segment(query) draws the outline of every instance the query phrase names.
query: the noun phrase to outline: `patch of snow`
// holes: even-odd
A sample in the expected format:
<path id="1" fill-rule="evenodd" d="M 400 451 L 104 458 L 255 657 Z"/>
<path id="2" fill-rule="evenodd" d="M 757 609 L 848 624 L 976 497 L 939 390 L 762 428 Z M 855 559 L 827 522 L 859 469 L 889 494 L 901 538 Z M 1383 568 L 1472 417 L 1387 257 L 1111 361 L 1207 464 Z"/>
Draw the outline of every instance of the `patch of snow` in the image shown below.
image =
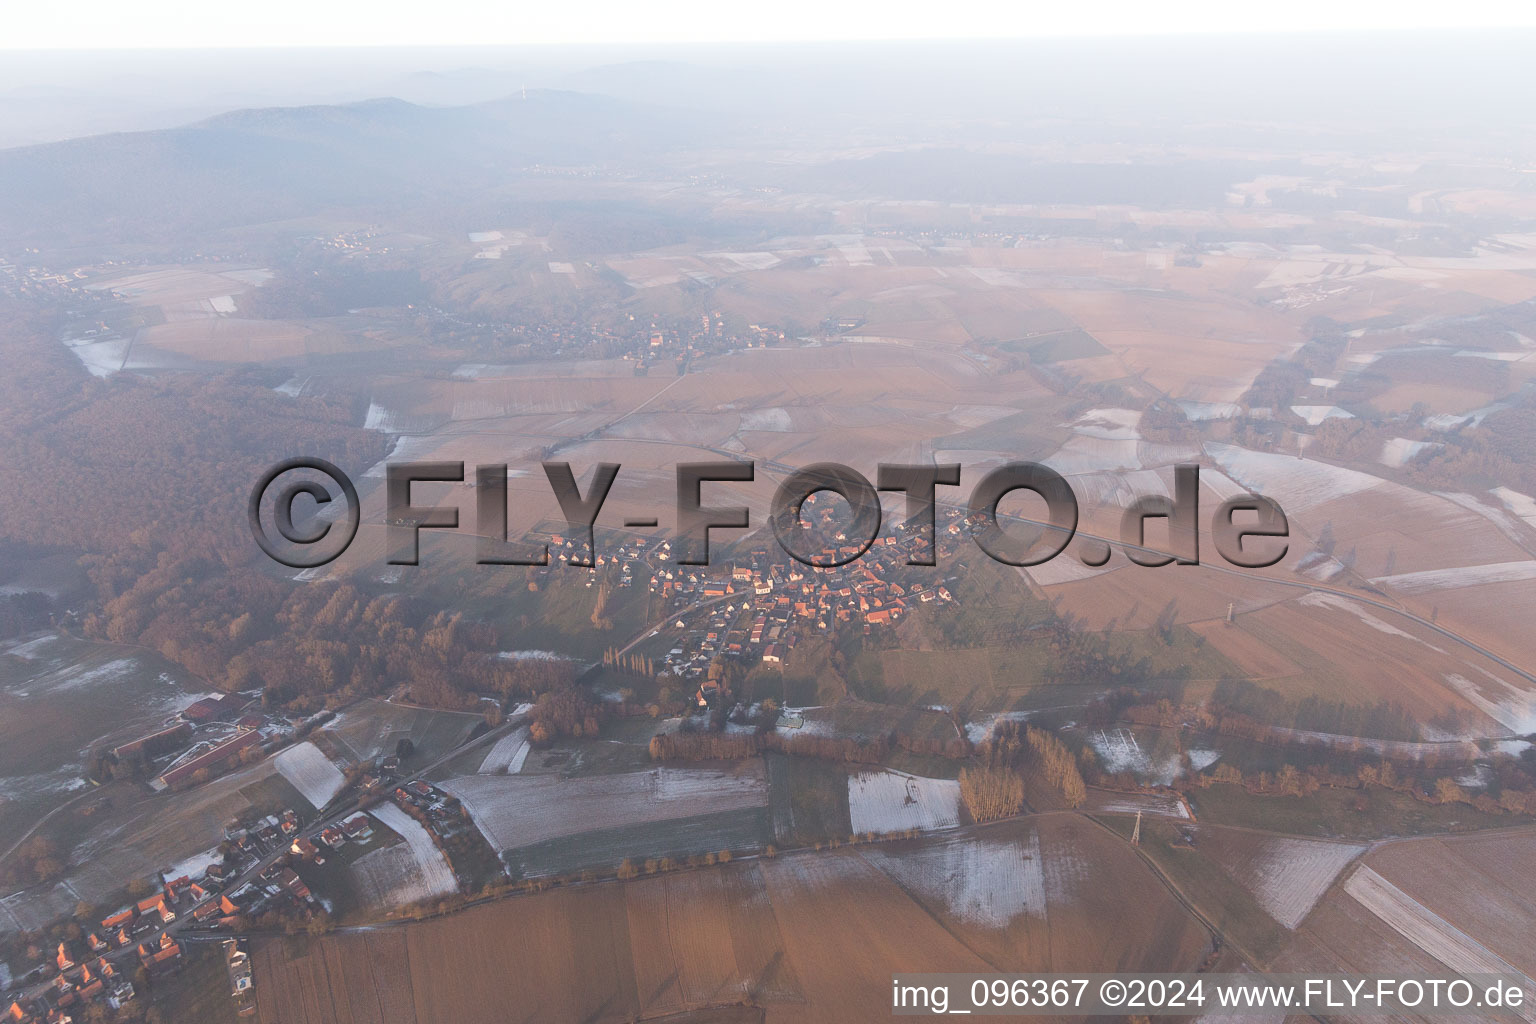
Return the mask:
<path id="1" fill-rule="evenodd" d="M 1421 571 L 1373 578 L 1371 583 L 1392 588 L 1402 594 L 1418 594 L 1447 589 L 1456 589 L 1492 583 L 1512 582 L 1536 579 L 1536 560 L 1521 560 Z"/>
<path id="2" fill-rule="evenodd" d="M 1115 408 L 1089 409 L 1070 426 L 1073 431 L 1085 436 L 1110 440 L 1140 440 L 1138 428 L 1142 414 L 1134 410 Z"/>
<path id="3" fill-rule="evenodd" d="M 931 779 L 888 770 L 877 772 L 864 772 L 849 776 L 848 789 L 851 826 L 855 834 L 900 832 L 909 829 L 933 830 L 956 827 L 959 823 L 959 783 L 953 780 Z"/>
<path id="4" fill-rule="evenodd" d="M 788 410 L 781 407 L 770 407 L 748 411 L 742 414 L 739 429 L 745 431 L 788 432 L 793 429 L 792 421 Z"/>
<path id="5" fill-rule="evenodd" d="M 503 375 L 514 369 L 510 365 L 500 364 L 466 363 L 458 366 L 452 371 L 451 376 L 457 379 L 467 379 L 474 380 L 489 376 Z"/>
<path id="6" fill-rule="evenodd" d="M 735 766 L 731 771 L 697 768 L 655 768 L 641 772 L 568 778 L 552 775 L 467 775 L 445 780 L 439 787 L 461 800 L 487 841 L 499 851 L 599 829 L 621 827 L 766 805 L 768 788 L 759 764 Z"/>
<path id="7" fill-rule="evenodd" d="M 345 784 L 345 776 L 312 742 L 305 741 L 284 751 L 273 760 L 277 771 L 317 810 L 327 806 Z"/>
<path id="8" fill-rule="evenodd" d="M 1184 801 L 1178 798 L 1159 794 L 1113 793 L 1096 793 L 1092 796 L 1089 808 L 1094 812 L 1128 814 L 1138 813 L 1187 820 L 1190 816 Z"/>
<path id="9" fill-rule="evenodd" d="M 1509 352 L 1475 349 L 1464 349 L 1456 351 L 1454 355 L 1458 357 L 1477 358 L 1495 361 L 1510 362 L 1520 362 L 1529 358 L 1530 352 Z"/>
<path id="10" fill-rule="evenodd" d="M 425 828 L 392 803 L 384 802 L 370 812 L 373 817 L 404 840 L 404 845 L 380 848 L 361 857 L 351 866 L 363 891 L 369 894 L 376 905 L 393 908 L 458 892 L 458 884 L 452 869 Z"/>
<path id="11" fill-rule="evenodd" d="M 705 257 L 728 262 L 734 270 L 764 270 L 772 268 L 781 262 L 778 256 L 770 252 L 722 252 L 702 253 Z"/>
<path id="12" fill-rule="evenodd" d="M 1453 780 L 1464 789 L 1485 789 L 1493 777 L 1490 767 L 1481 763 L 1465 767 Z"/>
<path id="13" fill-rule="evenodd" d="M 1536 696 L 1484 671 L 1483 676 L 1493 684 L 1491 697 L 1486 687 L 1462 675 L 1453 673 L 1445 676 L 1445 681 L 1463 697 L 1489 717 L 1519 736 L 1536 732 Z"/>
<path id="14" fill-rule="evenodd" d="M 1427 954 L 1459 974 L 1500 974 L 1524 977 L 1500 957 L 1410 896 L 1369 867 L 1361 864 L 1344 884 L 1345 891 L 1379 919 Z"/>
<path id="15" fill-rule="evenodd" d="M 1284 454 L 1255 451 L 1238 446 L 1208 441 L 1204 446 L 1207 453 L 1230 476 L 1255 492 L 1274 498 L 1288 513 L 1295 514 L 1331 501 L 1384 486 L 1386 481 L 1370 474 Z"/>
<path id="16" fill-rule="evenodd" d="M 1225 402 L 1202 402 L 1181 400 L 1176 403 L 1183 412 L 1186 418 L 1193 422 L 1200 422 L 1236 418 L 1241 412 L 1241 407 L 1235 403 Z"/>
<path id="17" fill-rule="evenodd" d="M 1319 582 L 1326 582 L 1345 572 L 1347 568 L 1339 560 L 1320 551 L 1313 551 L 1298 562 L 1295 571 Z"/>
<path id="18" fill-rule="evenodd" d="M 210 866 L 221 863 L 223 859 L 216 846 L 214 847 L 181 861 L 165 870 L 165 877 L 170 881 L 184 876 L 196 881 L 204 876 Z"/>
<path id="19" fill-rule="evenodd" d="M 1106 438 L 1077 434 L 1065 441 L 1059 450 L 1042 462 L 1063 475 L 1070 475 L 1141 468 L 1140 442 L 1133 438 Z"/>
<path id="20" fill-rule="evenodd" d="M 1536 499 L 1510 488 L 1501 486 L 1492 489 L 1492 493 L 1514 514 L 1529 525 L 1536 526 Z"/>
<path id="21" fill-rule="evenodd" d="M 520 727 L 496 742 L 488 752 L 477 770 L 477 774 L 483 775 L 506 774 L 519 774 L 530 751 L 528 729 Z"/>
<path id="22" fill-rule="evenodd" d="M 38 657 L 37 649 L 59 639 L 56 634 L 48 634 L 31 640 L 15 641 L 0 645 L 0 654 L 9 654 L 27 660 L 34 660 Z"/>
<path id="23" fill-rule="evenodd" d="M 1192 749 L 1186 752 L 1192 768 L 1197 771 L 1201 771 L 1220 760 L 1220 751 L 1210 749 Z"/>
<path id="24" fill-rule="evenodd" d="M 391 425 L 395 419 L 395 414 L 379 403 L 371 401 L 365 417 L 364 429 L 393 432 Z"/>
<path id="25" fill-rule="evenodd" d="M 1254 857 L 1233 872 L 1270 915 L 1290 930 L 1297 928 L 1343 869 L 1365 850 L 1363 846 L 1298 839 L 1272 839 L 1265 843 Z"/>
<path id="26" fill-rule="evenodd" d="M 1095 730 L 1089 734 L 1088 742 L 1100 759 L 1104 771 L 1113 774 L 1127 771 L 1144 781 L 1159 785 L 1169 785 L 1183 774 L 1183 761 L 1177 754 L 1169 754 L 1155 760 L 1141 748 L 1134 734 L 1128 729 L 1120 727 L 1107 730 Z"/>
<path id="27" fill-rule="evenodd" d="M 950 912 L 971 925 L 1002 929 L 1022 915 L 1044 920 L 1047 913 L 1044 864 L 1038 832 L 1031 830 L 1028 843 L 1001 842 L 970 838 L 926 845 L 921 849 L 896 855 L 875 847 L 865 854 L 865 859 L 926 899 L 942 902 Z"/>
<path id="28" fill-rule="evenodd" d="M 1290 410 L 1312 426 L 1317 426 L 1329 419 L 1340 418 L 1354 418 L 1353 414 L 1337 406 L 1297 405 L 1293 405 Z"/>
<path id="29" fill-rule="evenodd" d="M 1401 468 L 1425 451 L 1445 447 L 1440 442 L 1417 441 L 1400 437 L 1394 437 L 1384 442 L 1378 461 L 1384 465 L 1393 468 Z"/>
<path id="30" fill-rule="evenodd" d="M 966 737 L 973 743 L 979 743 L 989 738 L 998 722 L 1005 721 L 1027 721 L 1033 712 L 1024 711 L 998 713 L 965 724 Z"/>
<path id="31" fill-rule="evenodd" d="M 1357 603 L 1341 595 L 1315 591 L 1309 593 L 1298 599 L 1298 604 L 1313 607 L 1327 608 L 1347 613 L 1355 617 L 1368 626 L 1382 633 L 1422 644 L 1439 653 L 1445 653 L 1442 649 L 1419 638 L 1379 618 Z"/>
<path id="32" fill-rule="evenodd" d="M 47 687 L 52 691 L 64 691 L 85 688 L 118 679 L 136 670 L 139 666 L 138 660 L 130 656 L 109 661 L 95 667 L 72 672 L 68 670 L 50 677 L 59 679 L 57 683 Z"/>

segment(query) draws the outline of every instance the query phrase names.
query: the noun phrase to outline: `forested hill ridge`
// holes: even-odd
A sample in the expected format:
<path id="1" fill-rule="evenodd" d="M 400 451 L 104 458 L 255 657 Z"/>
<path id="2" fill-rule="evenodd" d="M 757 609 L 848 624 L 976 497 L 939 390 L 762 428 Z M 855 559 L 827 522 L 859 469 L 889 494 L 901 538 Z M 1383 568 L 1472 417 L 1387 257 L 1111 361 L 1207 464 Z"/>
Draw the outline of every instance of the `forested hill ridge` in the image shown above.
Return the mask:
<path id="1" fill-rule="evenodd" d="M 175 129 L 104 135 L 0 151 L 0 235 L 15 243 L 63 245 L 172 241 L 237 227 L 345 210 L 364 218 L 430 201 L 438 209 L 448 208 L 539 165 L 571 165 L 639 159 L 698 141 L 719 129 L 713 118 L 562 91 L 534 91 L 501 100 L 459 107 L 427 107 L 389 98 L 342 105 L 241 110 Z"/>
<path id="2" fill-rule="evenodd" d="M 10 411 L 0 422 L 0 543 L 8 553 L 52 551 L 78 557 L 87 582 L 84 594 L 70 594 L 76 625 L 86 636 L 151 647 L 222 689 L 264 688 L 272 704 L 315 711 L 331 700 L 385 692 L 409 680 L 417 697 L 446 706 L 469 706 L 471 688 L 522 694 L 545 691 L 570 679 L 568 662 L 495 660 L 496 632 L 420 601 L 396 595 L 376 596 L 326 582 L 298 586 L 273 574 L 250 541 L 244 513 L 250 484 L 265 467 L 298 451 L 330 459 L 353 475 L 385 456 L 388 438 L 362 428 L 352 410 L 329 400 L 281 396 L 250 371 L 211 378 L 189 375 L 91 377 L 54 337 L 55 326 L 45 310 L 9 301 L 0 306 L 0 406 Z"/>

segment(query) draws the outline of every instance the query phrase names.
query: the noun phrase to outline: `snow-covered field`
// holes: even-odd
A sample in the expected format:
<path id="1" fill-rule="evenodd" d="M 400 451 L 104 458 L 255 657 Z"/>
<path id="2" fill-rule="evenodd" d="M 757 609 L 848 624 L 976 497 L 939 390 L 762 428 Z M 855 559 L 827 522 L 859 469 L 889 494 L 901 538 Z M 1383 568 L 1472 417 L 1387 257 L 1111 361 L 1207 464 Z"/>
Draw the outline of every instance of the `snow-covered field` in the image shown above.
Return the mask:
<path id="1" fill-rule="evenodd" d="M 1130 814 L 1142 813 L 1148 815 L 1188 820 L 1190 816 L 1186 804 L 1176 796 L 1159 794 L 1122 793 L 1097 790 L 1092 790 L 1086 808 L 1092 812 L 1103 813 Z"/>
<path id="2" fill-rule="evenodd" d="M 1106 730 L 1096 730 L 1088 735 L 1088 742 L 1100 759 L 1103 770 L 1109 773 L 1129 772 L 1148 782 L 1161 785 L 1169 785 L 1183 773 L 1184 767 L 1181 758 L 1174 752 L 1155 758 L 1142 748 L 1131 730 L 1122 727 Z"/>
<path id="3" fill-rule="evenodd" d="M 1235 497 L 1243 496 L 1249 493 L 1248 488 L 1238 483 L 1224 473 L 1213 468 L 1202 467 L 1200 473 L 1200 482 L 1213 493 L 1219 501 L 1225 501 Z"/>
<path id="4" fill-rule="evenodd" d="M 1120 440 L 1139 440 L 1141 436 L 1138 429 L 1142 413 L 1135 410 L 1116 408 L 1098 408 L 1086 411 L 1070 426 L 1074 432 L 1089 437 Z"/>
<path id="5" fill-rule="evenodd" d="M 1346 613 L 1359 619 L 1362 623 L 1379 632 L 1418 643 L 1422 643 L 1441 654 L 1445 651 L 1381 619 L 1365 607 L 1341 595 L 1322 592 L 1311 592 L 1298 599 L 1297 603 L 1305 606 L 1327 608 Z"/>
<path id="6" fill-rule="evenodd" d="M 1234 403 L 1212 402 L 1178 401 L 1176 403 L 1184 413 L 1187 419 L 1197 422 L 1235 418 L 1241 411 L 1241 407 Z"/>
<path id="7" fill-rule="evenodd" d="M 464 776 L 441 783 L 441 788 L 460 799 L 491 846 L 500 851 L 588 831 L 661 821 L 765 805 L 769 794 L 761 766 L 753 761 L 734 770 L 665 768 L 625 774 L 580 777 L 489 775 Z"/>
<path id="8" fill-rule="evenodd" d="M 1445 681 L 1469 702 L 1516 735 L 1523 735 L 1536 731 L 1536 694 L 1522 689 L 1475 666 L 1468 669 L 1483 677 L 1477 681 L 1454 672 L 1445 676 Z"/>
<path id="9" fill-rule="evenodd" d="M 1407 894 L 1367 866 L 1361 865 L 1344 885 L 1345 891 L 1389 926 L 1424 952 L 1460 974 L 1493 974 L 1516 975 L 1520 973 L 1498 956 Z"/>
<path id="10" fill-rule="evenodd" d="M 1416 441 L 1399 437 L 1395 437 L 1384 442 L 1378 461 L 1391 468 L 1401 468 L 1425 450 L 1444 446 L 1437 442 Z"/>
<path id="11" fill-rule="evenodd" d="M 1385 481 L 1369 474 L 1285 454 L 1259 452 L 1233 445 L 1210 442 L 1205 445 L 1206 453 L 1217 462 L 1225 473 L 1248 488 L 1277 500 L 1288 513 L 1303 512 L 1324 503 L 1383 486 Z"/>
<path id="12" fill-rule="evenodd" d="M 482 775 L 519 774 L 530 750 L 527 728 L 519 728 L 497 742 L 488 752 L 476 773 Z"/>
<path id="13" fill-rule="evenodd" d="M 510 374 L 514 368 L 509 364 L 464 363 L 458 366 L 453 370 L 451 376 L 457 379 L 466 380 L 478 380 L 486 377 L 503 376 Z"/>
<path id="14" fill-rule="evenodd" d="M 341 771 L 311 742 L 303 742 L 284 751 L 273 760 L 278 771 L 316 810 L 325 807 L 345 785 L 345 779 Z"/>
<path id="15" fill-rule="evenodd" d="M 727 269 L 733 271 L 770 269 L 781 262 L 778 256 L 770 252 L 730 252 L 721 251 L 700 254 L 705 258 L 728 264 Z"/>
<path id="16" fill-rule="evenodd" d="M 32 639 L 13 641 L 9 641 L 0 645 L 0 654 L 7 654 L 27 660 L 33 660 L 39 656 L 40 649 L 57 641 L 58 637 L 54 634 L 46 634 Z"/>
<path id="17" fill-rule="evenodd" d="M 1456 589 L 1490 583 L 1500 583 L 1536 579 L 1536 560 L 1521 560 L 1414 572 L 1374 578 L 1371 583 L 1389 587 L 1401 594 L 1416 594 L 1447 589 Z"/>
<path id="18" fill-rule="evenodd" d="M 1317 426 L 1329 419 L 1338 418 L 1353 418 L 1353 414 L 1336 406 L 1300 405 L 1292 405 L 1291 410 L 1312 426 Z"/>
<path id="19" fill-rule="evenodd" d="M 107 377 L 125 368 L 125 364 L 131 345 L 131 339 L 114 339 L 91 342 L 66 342 L 66 345 L 92 375 L 98 377 Z"/>
<path id="20" fill-rule="evenodd" d="M 1536 500 L 1522 493 L 1506 487 L 1498 487 L 1493 489 L 1491 493 L 1497 497 L 1512 512 L 1529 525 L 1536 526 Z"/>
<path id="21" fill-rule="evenodd" d="M 458 886 L 453 871 L 428 832 L 393 803 L 385 802 L 370 812 L 374 818 L 402 838 L 404 843 L 371 851 L 360 858 L 351 866 L 360 887 L 372 904 L 382 907 L 396 907 L 457 892 Z"/>
<path id="22" fill-rule="evenodd" d="M 1110 438 L 1078 434 L 1068 439 L 1057 452 L 1043 460 L 1043 464 L 1065 475 L 1141 468 L 1140 442 L 1133 438 Z"/>
<path id="23" fill-rule="evenodd" d="M 1001 929 L 1022 914 L 1045 918 L 1047 902 L 1039 834 L 1031 829 L 1028 844 L 969 838 L 953 840 L 894 855 L 875 846 L 864 854 L 865 859 L 926 899 L 944 902 L 950 911 L 968 923 Z"/>
<path id="24" fill-rule="evenodd" d="M 1277 839 L 1267 840 L 1259 853 L 1242 864 L 1228 867 L 1237 879 L 1277 921 L 1291 929 L 1298 927 L 1341 871 L 1366 848 L 1362 846 L 1300 839 Z"/>
<path id="25" fill-rule="evenodd" d="M 852 831 L 857 834 L 898 832 L 913 828 L 927 830 L 956 827 L 959 822 L 959 785 L 957 781 L 925 778 L 892 771 L 852 774 L 848 782 L 850 816 Z"/>
<path id="26" fill-rule="evenodd" d="M 794 428 L 789 411 L 781 407 L 770 407 L 762 409 L 744 411 L 741 415 L 739 430 L 746 431 L 789 432 Z"/>
<path id="27" fill-rule="evenodd" d="M 34 682 L 31 687 L 32 693 L 76 690 L 114 681 L 134 673 L 140 667 L 138 662 L 133 656 L 111 660 L 89 668 L 78 668 L 71 666 L 66 670 L 43 677 Z"/>

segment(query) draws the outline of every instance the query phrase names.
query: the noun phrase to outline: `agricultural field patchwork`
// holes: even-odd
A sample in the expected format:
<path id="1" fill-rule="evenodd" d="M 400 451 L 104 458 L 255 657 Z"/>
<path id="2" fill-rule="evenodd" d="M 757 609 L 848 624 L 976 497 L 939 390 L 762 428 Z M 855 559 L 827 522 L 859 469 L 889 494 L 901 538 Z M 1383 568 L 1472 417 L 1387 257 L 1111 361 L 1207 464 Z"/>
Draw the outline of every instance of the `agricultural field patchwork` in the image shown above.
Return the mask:
<path id="1" fill-rule="evenodd" d="M 624 827 L 766 805 L 768 801 L 767 780 L 760 760 L 751 760 L 727 769 L 658 767 L 647 771 L 612 775 L 565 778 L 554 776 L 466 776 L 441 782 L 441 788 L 461 800 L 492 848 L 501 851 L 593 830 Z"/>
<path id="2" fill-rule="evenodd" d="M 975 839 L 937 838 L 764 859 L 541 893 L 418 924 L 297 941 L 269 940 L 257 952 L 257 973 L 272 982 L 257 994 L 263 1023 L 495 1020 L 489 1007 L 519 1006 L 538 1019 L 621 1020 L 752 1001 L 774 1021 L 842 1021 L 885 996 L 891 972 L 919 962 L 943 970 L 982 970 L 989 961 L 1012 970 L 1057 970 L 1094 948 L 1131 969 L 1191 969 L 1208 947 L 1201 928 L 1147 876 L 1134 857 L 1103 833 L 1065 818 L 1046 816 L 1033 823 L 1006 823 Z M 995 900 L 984 886 L 950 891 L 947 881 L 974 868 L 1001 887 Z M 1100 916 L 1116 900 L 1122 908 L 1119 916 Z M 462 977 L 445 972 L 450 963 L 468 970 Z"/>

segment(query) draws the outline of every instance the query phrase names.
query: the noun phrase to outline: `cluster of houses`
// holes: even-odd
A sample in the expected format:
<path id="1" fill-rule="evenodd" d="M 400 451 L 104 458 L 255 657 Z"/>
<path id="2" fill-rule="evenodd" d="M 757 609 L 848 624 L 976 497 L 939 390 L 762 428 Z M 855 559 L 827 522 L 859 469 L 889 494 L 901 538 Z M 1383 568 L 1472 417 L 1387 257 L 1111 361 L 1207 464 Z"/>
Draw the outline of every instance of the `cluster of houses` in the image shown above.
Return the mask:
<path id="1" fill-rule="evenodd" d="M 103 956 L 97 956 L 77 962 L 65 943 L 60 942 L 54 962 L 59 973 L 44 992 L 33 998 L 17 998 L 7 1009 L 4 1019 L 13 1024 L 72 1024 L 76 1013 L 99 1003 L 117 1011 L 135 998 L 134 984 Z"/>
<path id="2" fill-rule="evenodd" d="M 535 591 L 548 573 L 567 571 L 565 565 L 592 563 L 587 587 L 600 580 L 614 581 L 620 589 L 632 586 L 638 576 L 646 580 L 650 593 L 666 599 L 682 635 L 656 666 L 658 671 L 689 681 L 702 680 L 696 698 L 701 707 L 711 703 L 715 687 L 707 678 L 710 665 L 719 657 L 785 665 L 798 641 L 807 634 L 829 633 L 836 624 L 858 623 L 866 632 L 895 626 L 914 606 L 931 603 L 948 604 L 956 600 L 944 581 L 909 572 L 909 561 L 941 560 L 954 555 L 966 531 L 965 514 L 955 507 L 938 510 L 932 542 L 919 530 L 901 522 L 862 553 L 837 534 L 831 502 L 818 506 L 814 494 L 804 503 L 802 517 L 834 540 L 817 555 L 822 563 L 850 559 L 842 565 L 823 567 L 803 565 L 777 550 L 759 549 L 729 568 L 684 566 L 675 560 L 671 541 L 629 538 L 604 544 L 594 559 L 584 546 L 558 533 L 543 535 L 552 555 L 549 566 L 533 569 L 529 585 Z"/>
<path id="3" fill-rule="evenodd" d="M 152 894 L 102 919 L 99 928 L 90 929 L 76 942 L 59 942 L 53 963 L 58 972 L 46 989 L 34 999 L 13 1001 L 5 1018 L 18 1024 L 67 1024 L 87 1006 L 104 1005 L 115 1011 L 134 998 L 135 990 L 122 963 L 118 952 L 128 950 L 123 956 L 134 958 L 151 979 L 179 970 L 182 962 L 183 948 L 165 928 L 188 910 L 211 895 L 206 888 L 184 876 L 165 883 Z"/>
<path id="4" fill-rule="evenodd" d="M 458 800 L 424 781 L 417 780 L 395 789 L 392 795 L 394 801 L 404 809 L 413 808 L 423 813 L 431 824 L 445 828 L 461 820 L 460 805 Z"/>
<path id="5" fill-rule="evenodd" d="M 69 296 L 102 304 L 104 300 L 86 288 L 83 282 L 88 275 L 80 269 L 67 273 L 60 273 L 35 261 L 36 249 L 26 249 L 18 256 L 0 255 L 0 294 L 9 297 L 60 297 Z M 98 323 L 91 329 L 92 333 L 109 333 L 106 323 Z"/>
<path id="6" fill-rule="evenodd" d="M 741 323 L 719 309 L 683 317 L 646 320 L 630 314 L 627 320 L 596 321 L 585 317 L 550 316 L 515 320 L 480 318 L 471 313 L 423 305 L 412 308 L 414 313 L 427 319 L 431 333 L 447 335 L 474 348 L 476 342 L 497 352 L 497 359 L 546 358 L 619 359 L 632 363 L 635 375 L 645 375 L 651 366 L 667 361 L 675 364 L 680 373 L 693 358 L 782 344 L 786 333 L 775 325 Z"/>
<path id="7" fill-rule="evenodd" d="M 198 903 L 190 913 L 195 927 L 232 929 L 240 916 L 255 914 L 292 903 L 298 910 L 314 906 L 313 897 L 297 878 L 280 877 L 278 869 L 270 868 L 255 882 L 221 890 L 267 855 L 282 848 L 285 841 L 297 836 L 302 824 L 295 810 L 287 809 L 279 815 L 269 815 L 248 825 L 233 820 L 225 824 L 224 834 L 229 853 L 227 858 L 208 867 L 198 888 L 212 899 Z"/>
<path id="8" fill-rule="evenodd" d="M 45 989 L 31 997 L 19 997 L 8 1006 L 3 1020 L 14 1024 L 71 1024 L 85 1008 L 101 1005 L 115 1012 L 135 998 L 135 987 L 129 976 L 139 967 L 152 979 L 176 972 L 183 964 L 183 947 L 166 927 L 190 911 L 192 918 L 232 920 L 234 916 L 256 907 L 258 893 L 255 886 L 243 886 L 241 891 L 209 899 L 216 894 L 202 884 L 183 877 L 165 883 L 161 890 L 101 920 L 99 929 L 91 929 L 77 942 L 59 942 L 53 961 L 57 973 Z M 242 1012 L 252 1009 L 253 976 L 248 955 L 236 940 L 223 943 L 233 998 Z M 292 869 L 276 866 L 260 878 L 268 899 L 280 891 L 297 900 L 312 901 L 312 897 Z"/>
<path id="9" fill-rule="evenodd" d="M 567 563 L 592 570 L 585 586 L 590 588 L 594 582 L 608 574 L 615 574 L 617 586 L 622 589 L 632 586 L 636 569 L 651 570 L 640 563 L 665 562 L 671 559 L 671 541 L 650 543 L 634 539 L 627 540 L 609 548 L 602 548 L 594 558 L 584 541 L 580 544 L 557 531 L 542 536 L 549 549 L 550 561 L 547 566 L 536 567 L 530 582 L 530 589 L 538 589 L 540 581 L 552 571 L 562 571 Z"/>
<path id="10" fill-rule="evenodd" d="M 159 890 L 103 919 L 100 923 L 100 931 L 89 931 L 84 939 L 93 955 L 102 955 L 111 950 L 131 946 L 147 933 L 158 931 L 178 919 L 178 915 L 210 897 L 211 892 L 204 884 L 183 876 L 164 883 Z M 175 958 L 166 956 L 155 962 L 164 966 Z"/>
<path id="11" fill-rule="evenodd" d="M 366 814 L 358 813 L 348 818 L 334 822 L 323 829 L 318 836 L 318 844 L 304 838 L 296 839 L 290 851 L 303 858 L 323 864 L 323 850 L 339 850 L 350 842 L 365 843 L 373 837 L 372 823 Z"/>
<path id="12" fill-rule="evenodd" d="M 762 550 L 750 554 L 748 564 L 732 566 L 728 574 L 666 569 L 651 578 L 651 589 L 668 597 L 679 616 L 675 627 L 688 630 L 662 660 L 661 670 L 687 680 L 705 677 L 716 658 L 758 660 L 771 665 L 785 665 L 802 635 L 829 632 L 835 624 L 857 623 L 867 632 L 896 625 L 916 604 L 950 604 L 955 598 L 943 581 L 915 579 L 908 569 L 909 559 L 932 554 L 922 532 L 898 523 L 891 535 L 877 539 L 867 551 L 841 566 L 811 567 Z M 959 510 L 951 510 L 941 521 L 934 542 L 939 558 L 951 555 L 963 531 Z M 857 547 L 830 546 L 820 553 L 828 563 L 857 553 Z M 711 703 L 715 690 L 707 678 L 695 698 L 701 707 Z M 814 497 L 806 502 L 806 516 L 813 515 Z M 698 607 L 692 618 L 686 610 Z"/>
<path id="13" fill-rule="evenodd" d="M 319 907 L 319 902 L 293 869 L 280 863 L 268 867 L 254 880 L 235 887 L 195 909 L 191 914 L 195 925 L 215 929 L 233 930 L 239 926 L 239 919 L 273 911 L 291 911 L 307 915 Z"/>
<path id="14" fill-rule="evenodd" d="M 426 828 L 440 847 L 446 849 L 445 842 L 457 834 L 475 828 L 459 799 L 423 781 L 418 780 L 394 789 L 392 796 L 393 801 Z"/>

